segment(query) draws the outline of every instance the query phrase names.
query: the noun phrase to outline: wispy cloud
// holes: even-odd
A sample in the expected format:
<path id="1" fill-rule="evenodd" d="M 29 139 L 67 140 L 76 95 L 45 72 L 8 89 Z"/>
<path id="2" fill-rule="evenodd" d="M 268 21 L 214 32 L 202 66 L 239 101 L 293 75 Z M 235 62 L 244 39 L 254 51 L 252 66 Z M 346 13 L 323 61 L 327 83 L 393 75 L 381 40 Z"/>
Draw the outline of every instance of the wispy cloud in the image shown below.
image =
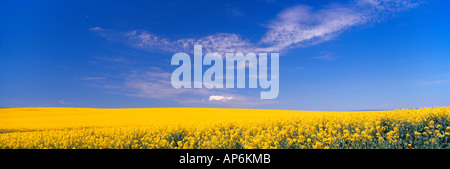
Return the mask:
<path id="1" fill-rule="evenodd" d="M 336 4 L 320 9 L 315 9 L 309 6 L 300 5 L 289 8 L 283 11 L 277 15 L 276 19 L 272 20 L 268 25 L 269 30 L 261 41 L 264 44 L 270 46 L 274 50 L 283 50 L 292 47 L 305 46 L 318 43 L 332 39 L 340 33 L 345 30 L 352 27 L 372 22 L 378 22 L 379 18 L 385 15 L 391 15 L 397 12 L 406 10 L 417 6 L 419 3 L 409 0 L 360 0 L 352 4 Z"/>
<path id="2" fill-rule="evenodd" d="M 85 78 L 81 78 L 81 80 L 103 80 L 107 78 L 104 77 L 83 77 Z"/>
<path id="3" fill-rule="evenodd" d="M 89 30 L 94 31 L 100 31 L 105 30 L 99 27 L 92 27 L 94 28 L 90 28 Z"/>
<path id="4" fill-rule="evenodd" d="M 103 87 L 114 91 L 113 93 L 130 96 L 172 101 L 180 104 L 190 106 L 207 105 L 216 105 L 232 107 L 240 107 L 249 106 L 249 107 L 274 103 L 276 101 L 261 101 L 258 94 L 254 96 L 248 95 L 243 95 L 239 94 L 233 89 L 213 89 L 199 88 L 201 89 L 187 88 L 177 89 L 173 88 L 170 80 L 171 73 L 162 71 L 160 68 L 152 67 L 142 71 L 134 71 L 126 75 L 122 79 L 123 81 L 118 84 L 108 84 Z M 220 98 L 221 95 L 225 98 Z"/>
<path id="5" fill-rule="evenodd" d="M 108 31 L 99 27 L 91 28 L 91 30 L 100 32 L 109 39 L 115 39 L 126 43 L 137 48 L 148 50 L 172 52 L 186 52 L 193 53 L 193 44 L 201 44 L 206 52 L 216 52 L 220 53 L 233 52 L 279 52 L 291 48 L 307 46 L 330 40 L 342 32 L 352 27 L 369 23 L 378 22 L 387 16 L 394 15 L 398 12 L 404 11 L 415 7 L 419 5 L 421 1 L 409 0 L 357 0 L 344 4 L 335 4 L 319 9 L 308 6 L 302 5 L 293 6 L 282 11 L 273 19 L 269 21 L 266 27 L 267 31 L 259 42 L 253 43 L 237 34 L 229 33 L 219 33 L 199 38 L 188 38 L 173 40 L 159 36 L 143 30 L 135 30 L 127 32 L 120 32 Z"/>
<path id="6" fill-rule="evenodd" d="M 193 46 L 197 44 L 199 45 L 203 45 L 203 49 L 207 52 L 219 52 L 217 53 L 235 52 L 240 51 L 245 52 L 249 51 L 254 48 L 253 44 L 252 44 L 247 40 L 242 39 L 239 35 L 235 34 L 222 33 L 208 36 L 201 38 L 188 38 L 172 41 L 166 38 L 162 38 L 146 31 L 129 31 L 131 32 L 124 33 L 123 36 L 127 41 L 128 44 L 135 47 L 148 50 L 161 50 L 171 52 L 184 52 L 193 53 Z"/>
<path id="7" fill-rule="evenodd" d="M 269 30 L 261 41 L 264 44 L 270 45 L 275 50 L 282 50 L 291 47 L 303 46 L 328 40 L 333 38 L 338 33 L 349 27 L 362 23 L 365 17 L 360 13 L 349 7 L 345 7 L 337 6 L 318 10 L 314 10 L 312 7 L 300 5 L 285 10 L 278 14 L 277 18 L 268 25 Z"/>
<path id="8" fill-rule="evenodd" d="M 292 48 L 309 46 L 333 39 L 343 32 L 353 27 L 382 21 L 384 18 L 392 16 L 399 12 L 416 7 L 421 1 L 409 0 L 352 0 L 344 4 L 335 4 L 318 9 L 310 6 L 299 5 L 284 9 L 265 24 L 266 33 L 258 41 L 253 42 L 239 34 L 231 33 L 219 33 L 197 38 L 172 39 L 154 34 L 145 30 L 133 30 L 123 32 L 96 27 L 90 29 L 109 40 L 124 43 L 133 47 L 145 50 L 164 52 L 182 52 L 193 53 L 193 45 L 202 45 L 205 52 L 217 52 L 222 54 L 229 52 L 281 52 Z M 187 105 L 208 105 L 243 106 L 247 107 L 275 103 L 276 101 L 259 100 L 259 95 L 253 96 L 245 94 L 237 94 L 234 89 L 174 89 L 171 84 L 170 79 L 171 74 L 158 68 L 151 68 L 144 71 L 135 71 L 123 78 L 123 82 L 119 84 L 109 84 L 104 87 L 116 91 L 121 94 L 129 96 L 168 100 Z M 336 58 L 329 52 L 325 51 L 313 59 L 332 60 Z"/>
<path id="9" fill-rule="evenodd" d="M 336 60 L 337 58 L 334 56 L 333 55 L 331 52 L 326 51 L 322 51 L 319 56 L 313 57 L 313 59 L 323 60 L 328 61 Z"/>

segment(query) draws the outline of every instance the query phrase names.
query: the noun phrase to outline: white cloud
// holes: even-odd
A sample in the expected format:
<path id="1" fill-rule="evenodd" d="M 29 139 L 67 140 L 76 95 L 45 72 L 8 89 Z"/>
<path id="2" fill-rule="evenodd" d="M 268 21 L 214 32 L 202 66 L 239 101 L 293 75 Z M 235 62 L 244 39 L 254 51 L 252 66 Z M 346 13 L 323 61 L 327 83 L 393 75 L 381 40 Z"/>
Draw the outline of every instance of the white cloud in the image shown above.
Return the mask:
<path id="1" fill-rule="evenodd" d="M 268 31 L 261 41 L 264 44 L 271 46 L 273 50 L 283 50 L 292 47 L 304 46 L 318 43 L 332 39 L 341 32 L 349 28 L 371 22 L 377 22 L 386 15 L 392 15 L 398 12 L 410 9 L 415 7 L 420 3 L 413 0 L 358 0 L 356 3 L 348 5 L 334 5 L 319 9 L 313 9 L 312 7 L 301 5 L 295 6 L 287 9 L 278 14 L 277 18 L 271 21 L 268 26 Z"/>
<path id="2" fill-rule="evenodd" d="M 406 10 L 417 7 L 419 5 L 424 1 L 422 0 L 357 0 L 356 3 L 358 6 L 365 7 L 369 6 L 370 7 L 375 8 L 371 11 L 367 11 L 370 12 L 380 12 L 384 11 L 393 12 L 397 12 Z"/>
<path id="3" fill-rule="evenodd" d="M 289 47 L 301 46 L 302 45 L 314 43 L 331 39 L 335 36 L 335 34 L 347 28 L 364 22 L 365 17 L 351 8 L 345 7 L 336 7 L 318 10 L 314 10 L 308 6 L 299 5 L 285 10 L 278 15 L 276 19 L 271 22 L 268 26 L 269 30 L 261 41 L 264 44 L 271 45 L 274 50 L 283 50 Z"/>
<path id="4" fill-rule="evenodd" d="M 212 35 L 197 39 L 195 38 L 188 38 L 172 41 L 166 38 L 162 38 L 146 31 L 139 31 L 135 30 L 123 34 L 123 36 L 128 42 L 131 45 L 138 48 L 150 50 L 161 50 L 171 52 L 184 52 L 193 53 L 193 46 L 196 44 L 200 44 L 206 52 L 216 52 L 221 53 L 241 51 L 242 52 L 248 52 L 253 48 L 251 43 L 247 40 L 242 39 L 239 35 L 235 34 L 231 34 L 223 33 Z"/>
<path id="5" fill-rule="evenodd" d="M 228 52 L 241 52 L 245 53 L 252 52 L 280 52 L 291 48 L 307 46 L 330 40 L 349 28 L 364 24 L 378 22 L 387 16 L 391 16 L 398 12 L 410 9 L 416 7 L 420 2 L 412 0 L 352 0 L 350 4 L 333 5 L 319 9 L 303 5 L 294 6 L 281 11 L 274 19 L 270 20 L 266 26 L 267 31 L 258 42 L 252 42 L 238 34 L 230 33 L 219 33 L 197 38 L 186 38 L 174 40 L 156 35 L 144 30 L 136 30 L 125 32 L 119 32 L 96 27 L 88 29 L 96 32 L 102 36 L 109 40 L 123 42 L 131 46 L 145 50 L 171 52 L 182 52 L 193 53 L 193 45 L 200 44 L 205 52 L 217 52 L 222 54 Z M 222 89 L 174 89 L 170 82 L 170 73 L 161 71 L 159 68 L 153 68 L 143 72 L 134 72 L 123 79 L 123 83 L 118 85 L 108 84 L 108 87 L 115 90 L 120 90 L 120 93 L 130 96 L 170 100 L 180 103 L 189 105 L 210 104 L 222 104 L 246 107 L 273 103 L 277 101 L 265 101 L 259 99 L 259 97 L 254 97 L 235 94 L 234 90 L 226 89 L 227 93 Z M 322 53 L 317 59 L 329 60 L 334 59 L 329 53 Z M 442 83 L 446 81 L 438 81 L 432 83 Z M 208 102 L 203 101 L 208 98 Z"/>
<path id="6" fill-rule="evenodd" d="M 135 47 L 148 50 L 153 50 L 171 52 L 193 52 L 193 45 L 197 44 L 201 44 L 206 52 L 216 52 L 220 53 L 233 52 L 241 52 L 245 53 L 252 52 L 279 52 L 291 48 L 311 45 L 332 39 L 342 32 L 352 27 L 373 22 L 377 22 L 386 16 L 393 15 L 398 12 L 410 9 L 419 5 L 421 1 L 415 0 L 355 0 L 348 4 L 337 4 L 318 9 L 303 5 L 294 6 L 281 11 L 273 20 L 269 21 L 266 27 L 267 31 L 258 43 L 253 43 L 237 34 L 229 33 L 219 33 L 199 38 L 188 38 L 173 40 L 155 35 L 146 31 L 140 31 L 136 30 L 123 33 L 117 33 L 107 34 L 103 31 L 101 34 L 110 39 L 119 34 L 120 37 L 116 38 Z M 104 30 L 99 27 L 94 27 L 89 30 Z"/>
<path id="7" fill-rule="evenodd" d="M 213 95 L 209 97 L 209 101 L 220 101 L 224 102 L 234 100 L 234 97 L 230 96 L 225 96 Z"/>
<path id="8" fill-rule="evenodd" d="M 89 30 L 94 31 L 101 31 L 105 30 L 101 28 L 97 26 L 97 27 L 90 28 Z"/>

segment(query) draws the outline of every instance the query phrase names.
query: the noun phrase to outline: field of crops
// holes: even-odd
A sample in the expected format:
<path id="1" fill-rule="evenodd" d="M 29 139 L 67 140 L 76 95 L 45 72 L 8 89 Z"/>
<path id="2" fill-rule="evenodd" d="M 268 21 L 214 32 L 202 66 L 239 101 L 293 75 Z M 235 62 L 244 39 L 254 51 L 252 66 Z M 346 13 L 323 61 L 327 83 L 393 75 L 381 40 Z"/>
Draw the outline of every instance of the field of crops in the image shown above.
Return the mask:
<path id="1" fill-rule="evenodd" d="M 113 109 L 67 108 L 6 108 L 0 109 L 0 149 L 18 149 L 22 148 L 33 149 L 149 149 L 210 149 L 215 148 L 224 149 L 313 149 L 365 149 L 380 148 L 384 149 L 399 148 L 407 149 L 436 148 L 450 148 L 450 107 L 436 107 L 430 108 L 384 111 L 336 112 L 289 111 L 283 110 L 189 108 Z"/>

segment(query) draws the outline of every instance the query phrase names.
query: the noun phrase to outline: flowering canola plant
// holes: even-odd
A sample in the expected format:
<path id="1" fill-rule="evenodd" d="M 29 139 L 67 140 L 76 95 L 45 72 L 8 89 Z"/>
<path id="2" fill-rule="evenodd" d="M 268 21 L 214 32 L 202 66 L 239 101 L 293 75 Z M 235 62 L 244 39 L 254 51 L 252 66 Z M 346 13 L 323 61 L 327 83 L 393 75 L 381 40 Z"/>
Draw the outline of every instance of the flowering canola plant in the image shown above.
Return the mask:
<path id="1" fill-rule="evenodd" d="M 376 148 L 387 149 L 394 149 L 450 148 L 450 107 L 427 108 L 384 111 L 326 112 L 273 110 L 243 109 L 178 108 L 118 109 L 60 108 L 8 108 L 0 109 L 0 149 L 7 149 L 372 149 Z"/>

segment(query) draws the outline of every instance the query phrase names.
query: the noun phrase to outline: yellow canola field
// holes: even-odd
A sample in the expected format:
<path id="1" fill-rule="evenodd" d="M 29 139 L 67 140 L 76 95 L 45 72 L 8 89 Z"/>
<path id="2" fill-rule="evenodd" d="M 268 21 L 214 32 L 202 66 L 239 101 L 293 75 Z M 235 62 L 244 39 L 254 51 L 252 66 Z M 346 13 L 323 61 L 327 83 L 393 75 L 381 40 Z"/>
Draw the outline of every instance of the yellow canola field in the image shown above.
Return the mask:
<path id="1" fill-rule="evenodd" d="M 49 129 L 77 128 L 84 127 L 102 127 L 109 126 L 113 127 L 136 126 L 162 126 L 173 125 L 182 126 L 203 125 L 236 122 L 242 123 L 249 122 L 260 122 L 266 120 L 283 119 L 287 119 L 305 116 L 317 116 L 331 114 L 341 114 L 358 113 L 356 112 L 330 112 L 308 111 L 275 110 L 265 109 L 234 109 L 212 108 L 133 108 L 113 109 L 91 108 L 4 108 L 0 110 L 0 131 L 36 130 Z"/>
<path id="2" fill-rule="evenodd" d="M 0 148 L 6 149 L 17 148 L 29 148 L 33 149 L 60 148 L 66 149 L 81 148 L 97 149 L 101 148 L 120 149 L 126 148 L 145 149 L 166 148 L 170 149 L 189 148 L 200 149 L 223 148 L 231 149 L 242 148 L 274 148 L 278 149 L 291 148 L 314 148 L 329 149 L 354 148 L 358 149 L 377 148 L 449 148 L 450 138 L 450 107 L 429 108 L 387 111 L 333 112 L 246 109 L 190 108 L 155 108 L 121 109 L 65 108 L 6 108 L 0 109 Z"/>

